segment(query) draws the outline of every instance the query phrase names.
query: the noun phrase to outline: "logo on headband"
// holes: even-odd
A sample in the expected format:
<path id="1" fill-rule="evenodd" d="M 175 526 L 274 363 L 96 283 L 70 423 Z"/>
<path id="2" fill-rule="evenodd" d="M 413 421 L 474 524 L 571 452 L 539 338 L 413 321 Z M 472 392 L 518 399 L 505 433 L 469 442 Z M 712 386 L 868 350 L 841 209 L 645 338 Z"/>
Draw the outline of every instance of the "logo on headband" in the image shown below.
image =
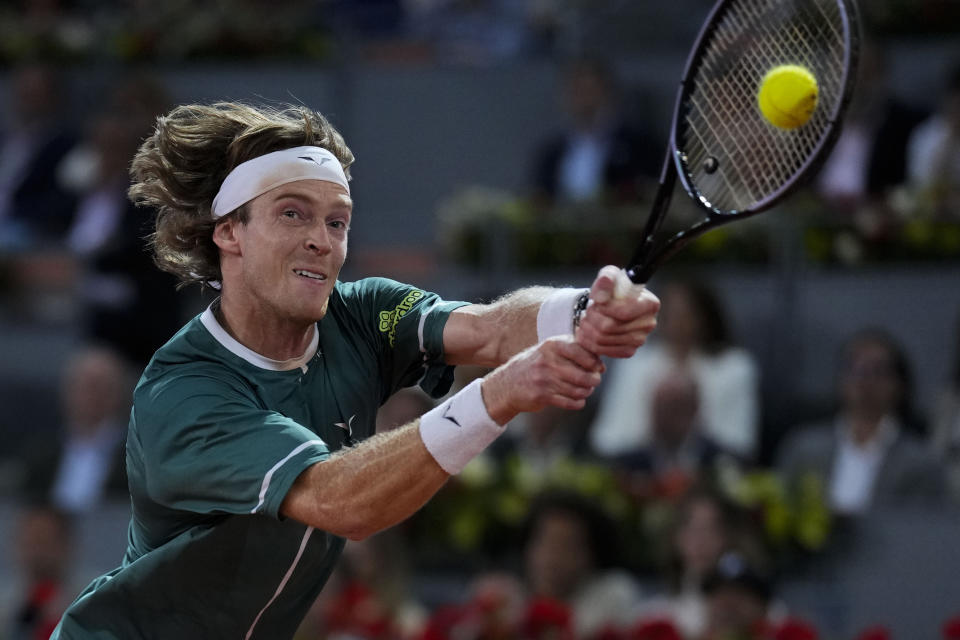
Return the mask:
<path id="1" fill-rule="evenodd" d="M 329 157 L 321 157 L 319 161 L 315 158 L 311 156 L 298 156 L 298 159 L 302 159 L 306 160 L 311 161 L 321 166 L 326 162 L 331 160 Z"/>

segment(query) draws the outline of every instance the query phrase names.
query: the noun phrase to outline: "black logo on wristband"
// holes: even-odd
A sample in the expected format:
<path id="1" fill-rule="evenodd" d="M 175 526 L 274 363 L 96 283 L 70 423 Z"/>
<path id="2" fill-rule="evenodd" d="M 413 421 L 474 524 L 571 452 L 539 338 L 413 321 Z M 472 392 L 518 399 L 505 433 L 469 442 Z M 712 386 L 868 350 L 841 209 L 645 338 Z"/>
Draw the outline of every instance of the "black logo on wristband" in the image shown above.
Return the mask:
<path id="1" fill-rule="evenodd" d="M 461 424 L 459 423 L 457 419 L 450 414 L 452 406 L 452 402 L 446 406 L 442 417 L 448 420 L 454 424 L 459 428 L 462 428 Z"/>

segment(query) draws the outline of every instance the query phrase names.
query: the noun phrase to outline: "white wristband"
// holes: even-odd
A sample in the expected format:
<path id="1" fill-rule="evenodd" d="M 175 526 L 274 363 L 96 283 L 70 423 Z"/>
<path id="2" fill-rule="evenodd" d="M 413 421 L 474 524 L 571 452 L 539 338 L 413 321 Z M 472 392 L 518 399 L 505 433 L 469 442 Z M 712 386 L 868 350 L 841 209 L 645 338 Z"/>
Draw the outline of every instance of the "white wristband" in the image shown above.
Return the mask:
<path id="1" fill-rule="evenodd" d="M 537 323 L 538 343 L 550 337 L 564 335 L 572 335 L 574 328 L 574 313 L 580 296 L 588 291 L 585 289 L 565 288 L 554 291 L 542 302 L 537 317 Z"/>
<path id="2" fill-rule="evenodd" d="M 505 430 L 505 426 L 498 425 L 489 415 L 483 400 L 481 390 L 482 379 L 476 379 L 459 392 L 421 417 L 419 427 L 421 438 L 427 449 L 444 471 L 452 475 L 459 473 L 470 461 L 490 444 Z"/>

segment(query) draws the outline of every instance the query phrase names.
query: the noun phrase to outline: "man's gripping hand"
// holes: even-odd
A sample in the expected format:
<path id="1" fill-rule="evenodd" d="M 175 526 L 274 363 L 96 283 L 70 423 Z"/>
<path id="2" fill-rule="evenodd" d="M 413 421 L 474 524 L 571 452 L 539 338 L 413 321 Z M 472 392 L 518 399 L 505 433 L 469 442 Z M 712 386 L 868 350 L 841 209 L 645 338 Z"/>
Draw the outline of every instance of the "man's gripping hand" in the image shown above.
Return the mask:
<path id="1" fill-rule="evenodd" d="M 656 327 L 656 318 L 660 305 L 659 299 L 643 286 L 633 284 L 622 269 L 615 266 L 607 266 L 600 270 L 591 288 L 590 300 L 575 334 L 577 343 L 596 355 L 624 358 L 631 357 Z"/>
<path id="2" fill-rule="evenodd" d="M 550 338 L 515 355 L 507 362 L 490 373 L 483 381 L 482 392 L 484 403 L 491 418 L 500 425 L 504 424 L 519 413 L 536 411 L 551 406 L 572 410 L 583 409 L 586 399 L 600 382 L 604 366 L 599 357 L 576 342 L 572 336 L 559 336 Z"/>

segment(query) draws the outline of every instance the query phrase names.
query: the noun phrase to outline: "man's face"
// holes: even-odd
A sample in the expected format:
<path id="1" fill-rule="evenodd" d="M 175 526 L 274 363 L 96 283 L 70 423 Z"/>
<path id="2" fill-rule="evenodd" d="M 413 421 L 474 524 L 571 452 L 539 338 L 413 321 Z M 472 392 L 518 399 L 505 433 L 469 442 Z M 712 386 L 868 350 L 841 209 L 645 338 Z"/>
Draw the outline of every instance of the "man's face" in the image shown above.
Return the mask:
<path id="1" fill-rule="evenodd" d="M 315 322 L 325 315 L 329 298 L 346 256 L 348 231 L 352 213 L 352 200 L 343 186 L 332 182 L 316 180 L 303 180 L 279 186 L 248 203 L 249 217 L 247 224 L 233 223 L 232 243 L 227 247 L 219 242 L 225 279 L 224 286 L 233 288 L 255 312 L 272 315 L 282 320 L 297 322 Z M 227 267 L 227 262 L 233 262 L 232 268 Z"/>
<path id="2" fill-rule="evenodd" d="M 860 414 L 880 416 L 895 411 L 903 392 L 902 385 L 895 368 L 893 356 L 885 346 L 879 343 L 865 342 L 852 348 L 847 359 L 841 380 L 841 393 L 847 410 Z"/>
<path id="3" fill-rule="evenodd" d="M 651 411 L 653 434 L 658 444 L 673 449 L 681 446 L 695 429 L 698 409 L 698 398 L 696 384 L 694 380 L 682 372 L 671 371 L 655 387 Z"/>

